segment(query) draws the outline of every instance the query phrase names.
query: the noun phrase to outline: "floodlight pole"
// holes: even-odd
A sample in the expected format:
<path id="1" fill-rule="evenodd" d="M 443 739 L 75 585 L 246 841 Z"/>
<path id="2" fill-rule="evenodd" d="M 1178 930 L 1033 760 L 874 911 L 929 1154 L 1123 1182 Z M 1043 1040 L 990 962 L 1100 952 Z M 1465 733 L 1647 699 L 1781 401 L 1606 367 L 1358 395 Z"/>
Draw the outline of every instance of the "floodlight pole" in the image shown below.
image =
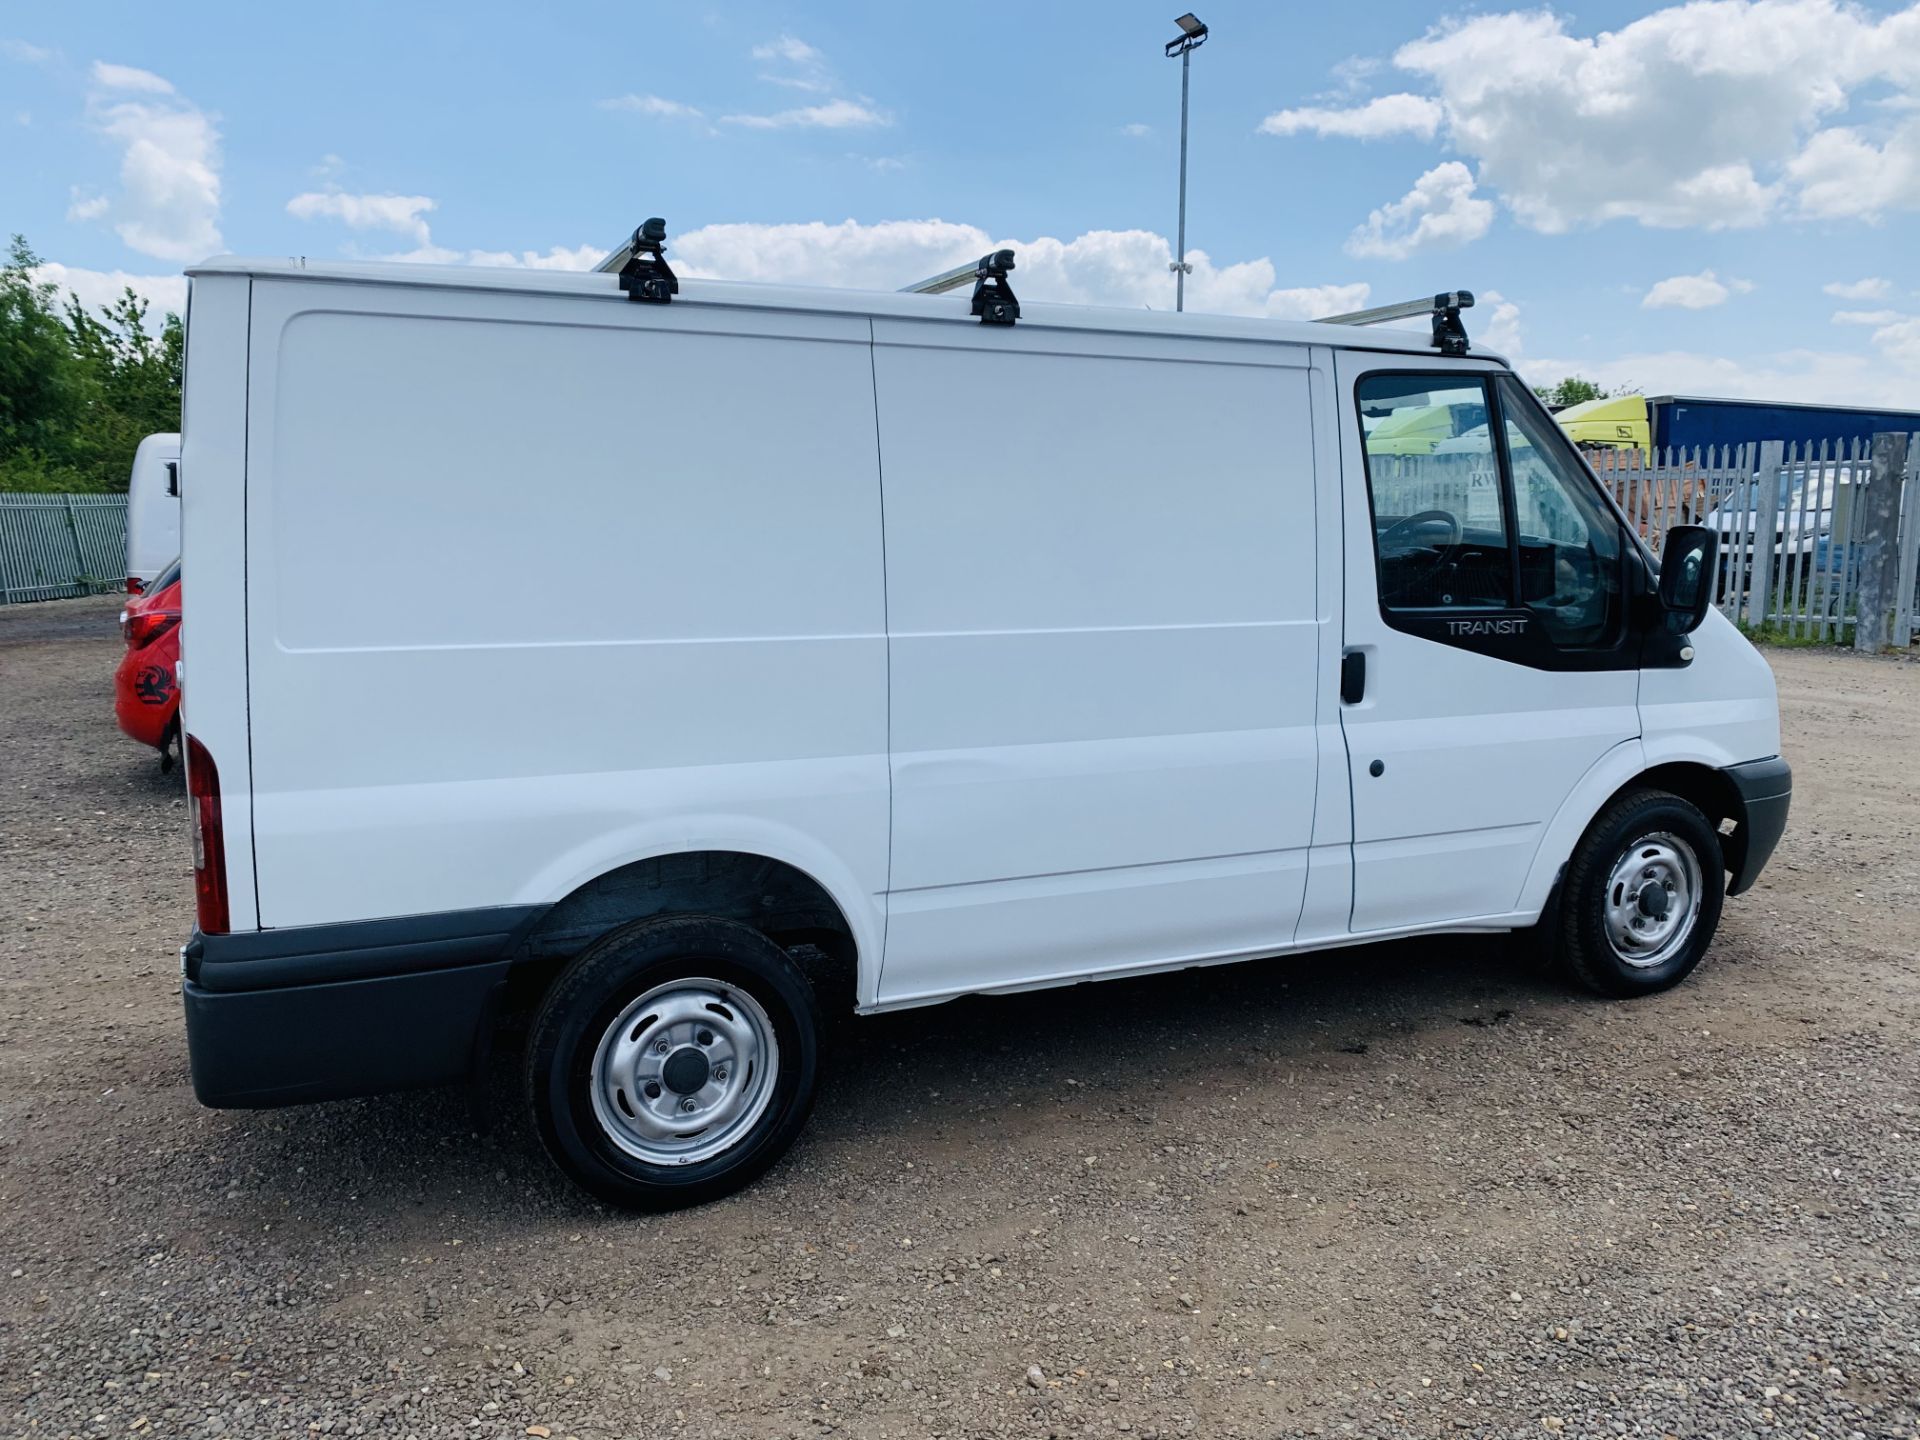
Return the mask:
<path id="1" fill-rule="evenodd" d="M 1191 47 L 1182 47 L 1182 83 L 1177 256 L 1176 275 L 1176 312 L 1182 312 L 1184 308 L 1184 281 L 1190 267 L 1186 261 L 1185 237 L 1190 59 Z"/>
<path id="2" fill-rule="evenodd" d="M 1208 29 L 1189 13 L 1178 20 L 1184 34 L 1165 46 L 1169 58 L 1177 54 L 1182 60 L 1182 77 L 1177 252 L 1170 268 L 1176 275 L 1176 311 L 1184 311 L 1184 282 L 1192 267 L 1186 260 L 1187 251 L 1185 241 L 1190 63 L 1191 52 L 1207 39 Z"/>

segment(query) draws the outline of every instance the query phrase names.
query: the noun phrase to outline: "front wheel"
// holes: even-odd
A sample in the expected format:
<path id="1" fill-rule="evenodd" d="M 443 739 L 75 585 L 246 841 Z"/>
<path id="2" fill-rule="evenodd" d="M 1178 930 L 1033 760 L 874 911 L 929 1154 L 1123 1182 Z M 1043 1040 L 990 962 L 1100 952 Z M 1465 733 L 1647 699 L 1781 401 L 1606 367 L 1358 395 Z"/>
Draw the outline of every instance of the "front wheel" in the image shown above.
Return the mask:
<path id="1" fill-rule="evenodd" d="M 705 1202 L 743 1187 L 778 1159 L 797 1136 L 812 1106 L 818 1066 L 818 1021 L 811 986 L 786 953 L 763 934 L 739 923 L 711 917 L 676 917 L 635 923 L 603 937 L 573 961 L 549 990 L 529 1034 L 526 1074 L 528 1103 L 543 1143 L 563 1172 L 594 1195 L 623 1208 L 658 1210 Z"/>
<path id="2" fill-rule="evenodd" d="M 1600 994 L 1625 997 L 1655 993 L 1679 983 L 1698 965 L 1716 931 L 1724 896 L 1725 875 L 1718 835 L 1702 813 L 1679 795 L 1643 788 L 1618 798 L 1592 823 L 1573 856 L 1563 884 L 1558 941 L 1561 958 L 1573 977 Z"/>

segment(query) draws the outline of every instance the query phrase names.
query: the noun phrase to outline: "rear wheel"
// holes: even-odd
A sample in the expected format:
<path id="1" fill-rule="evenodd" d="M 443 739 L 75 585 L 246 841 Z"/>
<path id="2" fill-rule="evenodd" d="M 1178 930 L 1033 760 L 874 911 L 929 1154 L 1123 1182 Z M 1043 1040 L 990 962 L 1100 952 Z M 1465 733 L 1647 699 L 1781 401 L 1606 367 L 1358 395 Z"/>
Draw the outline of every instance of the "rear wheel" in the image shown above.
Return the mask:
<path id="1" fill-rule="evenodd" d="M 1570 861 L 1560 900 L 1558 945 L 1561 959 L 1575 979 L 1599 993 L 1615 996 L 1650 994 L 1676 985 L 1698 965 L 1716 931 L 1724 896 L 1724 869 L 1718 835 L 1702 813 L 1685 799 L 1663 791 L 1642 788 L 1620 797 L 1595 820 Z"/>
<path id="2" fill-rule="evenodd" d="M 640 1210 L 673 1208 L 715 1199 L 747 1184 L 780 1157 L 800 1131 L 812 1106 L 818 1065 L 818 1022 L 811 986 L 784 951 L 761 933 L 737 922 L 708 917 L 675 917 L 638 922 L 605 936 L 572 962 L 553 984 L 535 1017 L 527 1048 L 526 1091 L 536 1128 L 554 1161 L 577 1183 L 609 1203 Z"/>

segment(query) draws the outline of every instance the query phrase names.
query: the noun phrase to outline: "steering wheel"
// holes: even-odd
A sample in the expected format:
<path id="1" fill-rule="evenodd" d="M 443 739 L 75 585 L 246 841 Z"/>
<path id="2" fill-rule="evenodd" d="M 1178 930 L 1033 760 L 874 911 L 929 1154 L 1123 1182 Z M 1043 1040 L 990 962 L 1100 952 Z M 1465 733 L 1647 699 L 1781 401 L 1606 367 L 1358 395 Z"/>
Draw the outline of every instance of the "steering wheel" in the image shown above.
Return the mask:
<path id="1" fill-rule="evenodd" d="M 1379 534 L 1377 544 L 1382 555 L 1397 554 L 1419 547 L 1444 550 L 1460 544 L 1464 530 L 1457 516 L 1444 510 L 1429 509 L 1401 518 Z M 1444 531 L 1444 535 L 1428 540 L 1421 533 L 1428 531 Z"/>

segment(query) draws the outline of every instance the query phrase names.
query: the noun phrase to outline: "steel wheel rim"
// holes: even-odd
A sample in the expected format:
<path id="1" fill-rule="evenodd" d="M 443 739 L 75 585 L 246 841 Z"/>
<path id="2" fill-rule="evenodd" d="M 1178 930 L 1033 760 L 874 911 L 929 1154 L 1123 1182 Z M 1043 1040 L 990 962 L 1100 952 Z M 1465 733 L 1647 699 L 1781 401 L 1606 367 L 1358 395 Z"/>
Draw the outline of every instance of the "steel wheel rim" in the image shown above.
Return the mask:
<path id="1" fill-rule="evenodd" d="M 597 1046 L 588 1083 L 594 1112 L 604 1134 L 627 1155 L 654 1166 L 685 1166 L 709 1159 L 734 1145 L 754 1127 L 770 1105 L 780 1064 L 775 1028 L 765 1009 L 743 990 L 709 978 L 683 978 L 657 986 L 630 1002 L 607 1028 Z"/>
<path id="2" fill-rule="evenodd" d="M 1669 832 L 1661 831 L 1640 837 L 1622 851 L 1611 869 L 1603 902 L 1604 926 L 1610 947 L 1621 961 L 1635 969 L 1653 969 L 1667 963 L 1686 946 L 1696 927 L 1704 895 L 1701 865 L 1691 845 Z"/>

